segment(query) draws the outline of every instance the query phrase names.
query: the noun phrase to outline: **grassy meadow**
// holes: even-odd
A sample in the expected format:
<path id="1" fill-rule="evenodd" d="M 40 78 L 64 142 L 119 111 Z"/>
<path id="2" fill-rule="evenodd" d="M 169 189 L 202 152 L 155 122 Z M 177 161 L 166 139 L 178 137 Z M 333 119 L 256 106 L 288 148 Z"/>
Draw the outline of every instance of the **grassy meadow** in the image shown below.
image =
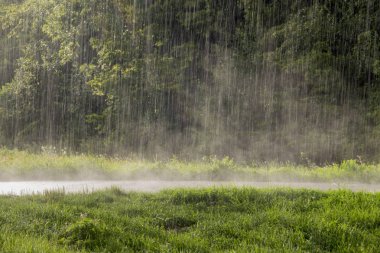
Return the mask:
<path id="1" fill-rule="evenodd" d="M 380 194 L 345 191 L 330 191 L 326 192 L 309 190 L 236 188 L 187 189 L 168 190 L 157 193 L 144 193 L 124 192 L 116 188 L 92 193 L 70 194 L 60 191 L 48 191 L 40 195 L 12 196 L 0 196 L 0 252 L 34 253 L 47 252 L 242 252 L 377 252 L 380 248 Z M 287 164 L 239 164 L 229 158 L 217 159 L 213 157 L 191 162 L 181 161 L 174 158 L 167 161 L 155 161 L 86 155 L 70 155 L 54 152 L 31 153 L 24 151 L 0 149 L 0 180 L 74 180 L 89 179 L 126 180 L 141 179 L 184 180 L 261 180 L 293 181 L 300 180 L 314 182 L 351 181 L 370 183 L 380 183 L 380 166 L 363 163 L 353 160 L 321 167 L 313 165 L 304 166 Z"/>
<path id="2" fill-rule="evenodd" d="M 177 189 L 153 194 L 143 193 L 126 193 L 115 188 L 89 194 L 66 194 L 62 191 L 46 192 L 42 195 L 20 196 L 0 196 L 0 252 L 181 252 L 377 252 L 380 248 L 380 194 L 358 193 L 347 191 L 332 191 L 328 192 L 284 189 L 260 190 L 249 188 L 213 188 L 193 190 Z"/>
<path id="3" fill-rule="evenodd" d="M 380 164 L 366 164 L 356 160 L 348 160 L 341 163 L 323 166 L 268 163 L 237 163 L 227 157 L 220 159 L 213 157 L 207 157 L 197 161 L 181 161 L 175 158 L 165 161 L 154 161 L 132 158 L 123 158 L 88 155 L 69 155 L 48 150 L 37 154 L 23 151 L 0 149 L 0 180 L 85 180 L 92 179 L 121 180 L 148 179 L 173 180 L 207 180 L 222 181 L 235 180 L 264 181 L 268 180 L 281 181 L 335 182 L 351 182 L 380 183 Z"/>

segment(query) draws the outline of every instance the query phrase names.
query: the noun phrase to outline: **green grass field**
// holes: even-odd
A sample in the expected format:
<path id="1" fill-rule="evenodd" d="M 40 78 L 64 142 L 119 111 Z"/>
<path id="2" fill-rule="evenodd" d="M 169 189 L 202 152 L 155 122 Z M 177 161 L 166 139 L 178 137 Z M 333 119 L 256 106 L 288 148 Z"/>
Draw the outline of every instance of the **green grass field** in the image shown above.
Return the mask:
<path id="1" fill-rule="evenodd" d="M 258 190 L 250 188 L 237 189 L 235 188 L 191 190 L 177 189 L 154 194 L 136 193 L 125 193 L 115 188 L 110 190 L 88 194 L 66 194 L 62 192 L 47 192 L 43 195 L 27 196 L 0 196 L 0 252 L 163 252 L 380 252 L 380 194 L 356 193 L 345 191 L 335 191 L 327 192 L 283 189 L 269 190 Z"/>
<path id="2" fill-rule="evenodd" d="M 197 161 L 186 162 L 175 159 L 164 161 L 151 161 L 138 159 L 116 158 L 109 158 L 101 156 L 58 154 L 54 152 L 43 152 L 38 154 L 14 150 L 0 149 L 0 180 L 54 180 L 73 179 L 77 180 L 86 179 L 126 180 L 141 179 L 184 180 L 239 180 L 262 181 L 268 180 L 281 181 L 290 181 L 329 182 L 335 181 L 350 182 L 380 183 L 380 165 L 365 164 L 355 160 L 344 161 L 340 164 L 333 164 L 324 166 L 283 164 L 269 163 L 263 164 L 249 163 L 243 164 L 235 162 L 228 157 L 221 159 L 210 157 Z"/>
<path id="3" fill-rule="evenodd" d="M 380 252 L 380 194 L 340 191 L 324 192 L 320 191 L 283 189 L 267 190 L 258 190 L 251 188 L 213 188 L 193 190 L 178 189 L 154 193 L 126 193 L 114 188 L 110 190 L 86 194 L 67 194 L 63 191 L 46 192 L 42 195 L 22 196 L 0 196 L 0 252 L 190 252 Z M 69 155 L 53 152 L 30 153 L 25 151 L 0 149 L 0 180 L 42 180 L 87 179 L 126 180 L 141 179 L 184 180 L 243 180 L 260 181 L 264 180 L 289 181 L 329 182 L 333 181 L 375 183 L 380 183 L 380 165 L 366 164 L 353 160 L 321 167 L 312 165 L 304 166 L 288 164 L 240 164 L 228 158 L 218 159 L 211 157 L 189 162 L 176 160 L 157 161 L 85 155 Z"/>

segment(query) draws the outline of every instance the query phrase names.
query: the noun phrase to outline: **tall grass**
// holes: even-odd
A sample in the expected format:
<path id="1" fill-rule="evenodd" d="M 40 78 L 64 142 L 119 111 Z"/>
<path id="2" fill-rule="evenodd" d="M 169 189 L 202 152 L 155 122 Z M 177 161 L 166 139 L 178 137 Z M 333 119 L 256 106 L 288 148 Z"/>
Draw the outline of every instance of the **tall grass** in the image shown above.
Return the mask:
<path id="1" fill-rule="evenodd" d="M 216 181 L 235 180 L 265 181 L 269 180 L 280 181 L 296 181 L 300 180 L 314 182 L 325 181 L 329 182 L 336 181 L 353 181 L 371 183 L 380 183 L 380 164 L 365 164 L 360 161 L 352 160 L 343 161 L 342 163 L 323 166 L 312 165 L 308 166 L 291 164 L 265 163 L 259 164 L 255 163 L 245 164 L 238 163 L 227 157 L 220 159 L 213 157 L 207 157 L 198 161 L 181 161 L 175 158 L 165 161 L 153 161 L 136 159 L 85 155 L 71 155 L 49 151 L 45 151 L 38 154 L 23 151 L 0 149 L 0 180 L 68 180 L 97 179 L 120 180 L 148 179 L 177 180 L 212 180 Z"/>
<path id="2" fill-rule="evenodd" d="M 189 190 L 181 189 L 165 191 L 157 194 L 126 193 L 114 188 L 106 191 L 83 195 L 79 194 L 50 193 L 42 195 L 17 197 L 9 196 L 0 197 L 0 252 L 377 252 L 380 247 L 380 194 L 356 193 L 345 191 L 319 192 L 315 191 L 282 189 L 272 190 L 258 190 L 250 188 L 237 189 L 233 188 L 211 188 L 199 190 Z"/>

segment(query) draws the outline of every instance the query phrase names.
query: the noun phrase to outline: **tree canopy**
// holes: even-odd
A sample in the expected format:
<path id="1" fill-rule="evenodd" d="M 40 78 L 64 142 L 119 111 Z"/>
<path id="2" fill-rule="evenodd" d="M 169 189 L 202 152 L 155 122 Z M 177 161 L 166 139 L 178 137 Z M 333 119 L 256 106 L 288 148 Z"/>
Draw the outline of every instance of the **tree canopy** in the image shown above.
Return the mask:
<path id="1" fill-rule="evenodd" d="M 359 156 L 371 160 L 380 159 L 380 64 L 380 2 L 375 0 L 318 0 L 312 1 L 290 0 L 146 0 L 0 0 L 0 146 L 31 148 L 50 145 L 75 151 L 114 154 L 140 154 L 148 157 L 177 155 L 186 158 L 194 158 L 210 155 L 230 156 L 243 160 L 272 160 L 301 162 L 306 159 L 319 163 L 338 161 Z"/>

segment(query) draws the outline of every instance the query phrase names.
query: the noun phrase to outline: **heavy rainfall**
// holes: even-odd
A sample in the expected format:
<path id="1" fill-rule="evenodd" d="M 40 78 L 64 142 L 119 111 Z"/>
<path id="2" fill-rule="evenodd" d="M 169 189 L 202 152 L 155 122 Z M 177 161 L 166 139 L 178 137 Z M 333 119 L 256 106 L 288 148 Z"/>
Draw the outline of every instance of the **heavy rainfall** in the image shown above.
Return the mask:
<path id="1" fill-rule="evenodd" d="M 38 0 L 19 1 L 1 0 L 0 81 L 1 85 L 0 144 L 5 147 L 40 151 L 42 147 L 54 147 L 59 151 L 115 155 L 135 155 L 145 158 L 169 158 L 174 155 L 183 159 L 199 159 L 205 156 L 228 156 L 237 160 L 256 161 L 304 162 L 305 158 L 318 165 L 360 157 L 366 161 L 378 161 L 380 156 L 379 134 L 380 116 L 380 9 L 378 1 L 255 1 L 251 0 L 227 1 L 188 0 L 179 2 L 167 0 L 156 1 Z"/>
<path id="2" fill-rule="evenodd" d="M 380 185 L 380 1 L 376 0 L 0 0 L 0 252 L 236 252 L 266 251 L 373 252 L 379 249 Z M 237 227 L 231 222 L 236 221 L 243 226 Z M 25 218 L 29 223 L 18 223 Z M 112 207 L 119 211 L 106 211 Z"/>

